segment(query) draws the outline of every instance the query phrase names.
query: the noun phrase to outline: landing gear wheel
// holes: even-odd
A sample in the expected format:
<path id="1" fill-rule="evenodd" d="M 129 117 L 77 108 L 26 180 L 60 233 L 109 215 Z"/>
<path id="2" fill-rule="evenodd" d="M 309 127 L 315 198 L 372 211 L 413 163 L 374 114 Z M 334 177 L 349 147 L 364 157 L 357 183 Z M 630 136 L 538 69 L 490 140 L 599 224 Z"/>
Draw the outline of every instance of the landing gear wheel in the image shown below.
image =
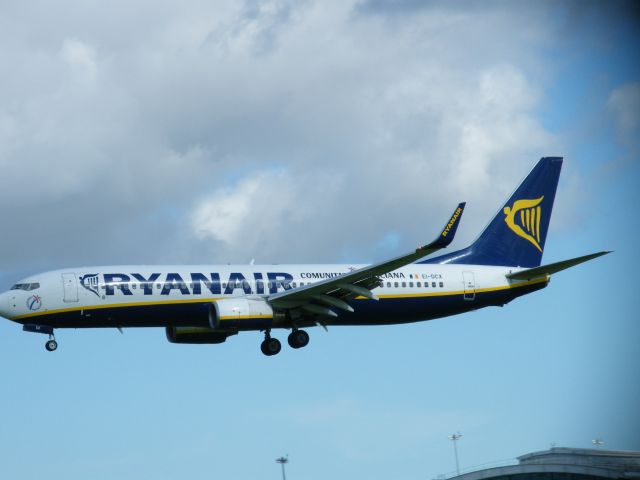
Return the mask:
<path id="1" fill-rule="evenodd" d="M 289 334 L 288 338 L 288 342 L 291 347 L 295 349 L 301 348 L 306 346 L 309 342 L 309 336 L 307 332 L 303 330 L 294 330 Z"/>
<path id="2" fill-rule="evenodd" d="M 51 352 L 56 350 L 58 346 L 57 342 L 53 339 L 52 339 L 48 341 L 47 341 L 45 345 L 46 350 Z"/>
<path id="3" fill-rule="evenodd" d="M 279 340 L 275 338 L 268 338 L 263 341 L 261 345 L 261 352 L 267 356 L 272 356 L 278 354 L 281 350 L 281 344 Z"/>

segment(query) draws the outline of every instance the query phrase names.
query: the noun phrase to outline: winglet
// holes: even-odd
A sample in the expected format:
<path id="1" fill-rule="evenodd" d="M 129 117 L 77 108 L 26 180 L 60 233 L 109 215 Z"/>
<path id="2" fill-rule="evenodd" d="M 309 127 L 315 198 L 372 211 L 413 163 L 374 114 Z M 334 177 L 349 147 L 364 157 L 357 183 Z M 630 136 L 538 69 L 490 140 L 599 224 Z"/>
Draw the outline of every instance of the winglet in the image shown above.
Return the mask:
<path id="1" fill-rule="evenodd" d="M 436 240 L 430 244 L 421 248 L 423 249 L 429 247 L 443 248 L 449 245 L 453 241 L 464 209 L 466 205 L 466 202 L 462 202 L 457 207 L 450 218 L 450 219 L 444 227 Z"/>
<path id="2" fill-rule="evenodd" d="M 374 300 L 379 299 L 371 292 L 370 287 L 379 285 L 380 276 L 412 263 L 450 244 L 454 237 L 465 206 L 464 202 L 459 204 L 438 236 L 433 242 L 418 248 L 413 252 L 371 265 L 363 267 L 336 277 L 331 277 L 299 288 L 277 293 L 268 297 L 268 301 L 273 305 L 280 303 L 281 308 L 294 308 L 283 305 L 291 300 L 300 301 L 308 307 L 308 303 L 319 296 L 325 296 L 330 295 L 337 290 L 346 291 L 353 295 L 367 297 Z M 335 299 L 328 302 L 320 302 L 340 308 Z M 314 311 L 319 312 L 318 308 L 323 308 L 315 304 Z M 325 316 L 327 311 L 323 310 Z M 375 278 L 375 282 L 371 282 Z"/>

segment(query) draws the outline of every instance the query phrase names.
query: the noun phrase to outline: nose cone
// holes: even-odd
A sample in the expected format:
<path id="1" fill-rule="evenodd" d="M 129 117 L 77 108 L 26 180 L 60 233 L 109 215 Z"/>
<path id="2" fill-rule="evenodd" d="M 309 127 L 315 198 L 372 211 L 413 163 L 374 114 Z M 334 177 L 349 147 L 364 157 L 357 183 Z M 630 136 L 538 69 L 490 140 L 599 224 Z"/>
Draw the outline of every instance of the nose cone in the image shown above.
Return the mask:
<path id="1" fill-rule="evenodd" d="M 0 316 L 4 317 L 5 318 L 10 318 L 11 313 L 10 306 L 10 292 L 7 291 L 0 294 Z"/>

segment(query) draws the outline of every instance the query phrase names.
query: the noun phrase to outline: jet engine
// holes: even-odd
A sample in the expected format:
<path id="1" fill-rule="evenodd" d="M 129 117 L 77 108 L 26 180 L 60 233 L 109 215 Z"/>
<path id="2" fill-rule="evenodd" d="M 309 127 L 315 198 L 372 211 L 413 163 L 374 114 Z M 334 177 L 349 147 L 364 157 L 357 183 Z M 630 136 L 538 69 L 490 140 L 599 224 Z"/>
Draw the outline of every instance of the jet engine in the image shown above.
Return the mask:
<path id="1" fill-rule="evenodd" d="M 208 315 L 208 326 L 181 327 L 166 327 L 167 340 L 172 343 L 199 344 L 210 344 L 223 343 L 229 336 L 237 334 L 241 330 L 267 330 L 274 326 L 283 324 L 285 317 L 284 313 L 274 311 L 270 304 L 261 298 L 238 297 L 213 301 L 210 305 Z"/>

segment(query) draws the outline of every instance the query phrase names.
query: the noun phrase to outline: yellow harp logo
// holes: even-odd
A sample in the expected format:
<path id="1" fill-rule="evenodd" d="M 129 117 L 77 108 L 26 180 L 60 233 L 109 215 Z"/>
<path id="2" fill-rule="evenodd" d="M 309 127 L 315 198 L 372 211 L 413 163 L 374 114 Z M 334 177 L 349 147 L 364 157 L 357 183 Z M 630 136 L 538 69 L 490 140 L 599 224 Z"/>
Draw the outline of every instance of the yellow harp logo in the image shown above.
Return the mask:
<path id="1" fill-rule="evenodd" d="M 512 207 L 504 207 L 505 221 L 508 226 L 514 233 L 530 242 L 542 253 L 542 250 L 539 244 L 540 240 L 540 233 L 541 209 L 540 204 L 545 196 L 535 199 L 518 200 L 514 202 Z M 519 216 L 519 223 L 516 222 Z"/>

